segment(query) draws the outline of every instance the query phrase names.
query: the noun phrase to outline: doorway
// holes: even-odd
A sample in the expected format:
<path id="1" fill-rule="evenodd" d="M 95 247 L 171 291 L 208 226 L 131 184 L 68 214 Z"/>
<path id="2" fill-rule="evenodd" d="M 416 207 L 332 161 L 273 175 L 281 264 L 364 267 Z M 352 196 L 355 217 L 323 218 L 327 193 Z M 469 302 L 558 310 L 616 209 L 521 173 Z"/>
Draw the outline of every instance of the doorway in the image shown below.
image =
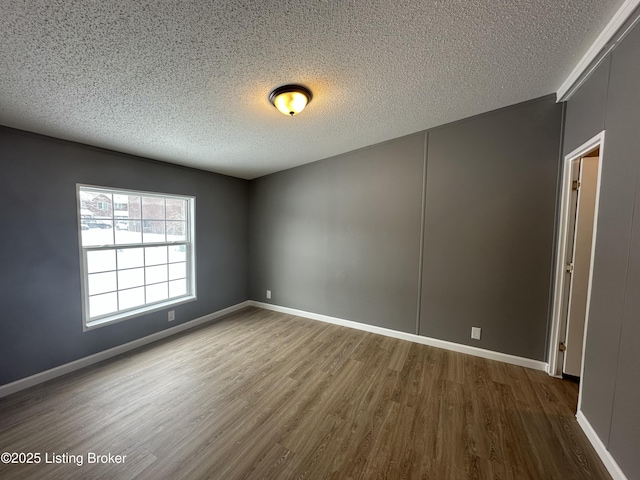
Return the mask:
<path id="1" fill-rule="evenodd" d="M 560 214 L 556 256 L 552 326 L 549 348 L 549 374 L 558 377 L 564 376 L 579 380 L 583 372 L 585 342 L 588 322 L 592 275 L 596 238 L 600 184 L 604 146 L 604 131 L 564 157 Z"/>

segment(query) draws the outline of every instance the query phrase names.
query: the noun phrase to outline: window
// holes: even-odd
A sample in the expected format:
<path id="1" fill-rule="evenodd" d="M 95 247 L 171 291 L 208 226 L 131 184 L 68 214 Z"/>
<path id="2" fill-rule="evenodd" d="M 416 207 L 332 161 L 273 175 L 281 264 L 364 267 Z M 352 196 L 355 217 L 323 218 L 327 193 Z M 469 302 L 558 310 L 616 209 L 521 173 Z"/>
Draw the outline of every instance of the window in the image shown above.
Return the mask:
<path id="1" fill-rule="evenodd" d="M 194 226 L 195 197 L 191 197 L 77 185 L 81 253 L 83 312 L 84 329 L 93 328 L 196 299 Z M 114 215 L 111 205 L 125 206 Z M 96 204 L 96 209 L 86 208 Z"/>

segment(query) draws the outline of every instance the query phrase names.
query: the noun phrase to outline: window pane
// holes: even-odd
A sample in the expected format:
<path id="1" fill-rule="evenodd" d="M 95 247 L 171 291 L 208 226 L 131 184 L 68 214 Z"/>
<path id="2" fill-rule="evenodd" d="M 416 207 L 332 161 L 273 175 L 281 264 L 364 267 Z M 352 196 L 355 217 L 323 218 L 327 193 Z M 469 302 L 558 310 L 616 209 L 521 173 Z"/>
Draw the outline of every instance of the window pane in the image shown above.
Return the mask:
<path id="1" fill-rule="evenodd" d="M 152 305 L 172 299 L 183 299 L 196 279 L 190 278 L 192 271 L 189 266 L 194 259 L 189 227 L 192 223 L 192 199 L 152 193 L 139 192 L 91 186 L 79 186 L 78 191 L 78 205 L 80 212 L 80 241 L 84 251 L 81 257 L 84 281 L 86 288 L 84 301 L 88 307 L 84 319 L 87 326 L 92 327 L 92 320 L 99 318 L 104 320 L 101 325 L 117 319 L 111 317 L 119 311 L 127 311 L 120 318 L 128 318 L 130 312 L 134 316 L 140 307 Z M 166 245 L 170 242 L 180 242 L 176 245 Z"/>
<path id="2" fill-rule="evenodd" d="M 160 246 L 158 247 L 145 247 L 145 265 L 148 266 L 154 265 L 163 264 L 167 263 L 167 246 Z"/>
<path id="3" fill-rule="evenodd" d="M 186 240 L 186 222 L 180 221 L 166 221 L 166 227 L 167 241 L 182 241 Z"/>
<path id="4" fill-rule="evenodd" d="M 113 194 L 113 212 L 115 218 L 128 219 L 141 219 L 141 210 L 140 197 L 135 195 L 117 194 Z"/>
<path id="5" fill-rule="evenodd" d="M 115 220 L 115 238 L 116 244 L 123 244 L 142 243 L 141 222 L 138 220 Z"/>
<path id="6" fill-rule="evenodd" d="M 83 246 L 109 245 L 113 244 L 113 220 L 104 220 L 84 219 L 81 221 L 82 243 Z"/>
<path id="7" fill-rule="evenodd" d="M 105 219 L 112 218 L 112 194 L 86 190 L 80 190 L 80 200 L 81 216 L 84 218 L 100 218 Z"/>
<path id="8" fill-rule="evenodd" d="M 187 291 L 186 284 L 186 279 L 179 280 L 169 281 L 169 297 L 172 298 L 184 295 L 186 295 Z"/>
<path id="9" fill-rule="evenodd" d="M 128 195 L 128 209 L 129 213 L 128 218 L 131 219 L 141 219 L 142 217 L 141 197 L 136 195 Z"/>
<path id="10" fill-rule="evenodd" d="M 157 284 L 146 286 L 146 302 L 151 303 L 166 299 L 168 298 L 168 284 L 166 282 Z"/>
<path id="11" fill-rule="evenodd" d="M 180 263 L 175 263 L 169 264 L 169 279 L 171 280 L 178 279 L 186 277 L 186 265 L 185 261 Z"/>
<path id="12" fill-rule="evenodd" d="M 153 283 L 166 282 L 167 278 L 167 265 L 158 265 L 160 266 L 148 267 L 146 269 L 146 279 L 145 283 L 148 285 Z"/>
<path id="13" fill-rule="evenodd" d="M 90 207 L 92 207 L 92 200 L 98 195 L 95 193 L 83 190 L 79 191 L 80 208 L 81 218 L 91 217 L 91 218 L 95 216 L 94 209 Z"/>
<path id="14" fill-rule="evenodd" d="M 124 216 L 128 216 L 128 196 L 121 194 L 113 194 L 113 202 L 114 217 Z"/>
<path id="15" fill-rule="evenodd" d="M 97 212 L 94 216 L 97 218 L 113 218 L 113 210 L 112 206 L 113 202 L 111 194 L 99 194 L 95 199 L 95 204 L 97 208 Z"/>
<path id="16" fill-rule="evenodd" d="M 122 310 L 138 306 L 141 306 L 145 304 L 145 296 L 144 287 L 135 288 L 121 291 L 118 292 L 119 300 L 119 304 L 120 310 Z"/>
<path id="17" fill-rule="evenodd" d="M 181 262 L 186 261 L 186 245 L 173 245 L 168 247 L 169 251 L 169 262 Z"/>
<path id="18" fill-rule="evenodd" d="M 165 242 L 165 222 L 156 220 L 142 220 L 143 239 L 143 243 Z"/>
<path id="19" fill-rule="evenodd" d="M 89 307 L 90 317 L 95 317 L 118 311 L 117 310 L 117 294 L 115 292 L 89 297 Z"/>
<path id="20" fill-rule="evenodd" d="M 165 220 L 165 202 L 164 198 L 158 197 L 146 197 L 142 196 L 142 218 L 154 220 L 154 219 L 161 220 Z"/>
<path id="21" fill-rule="evenodd" d="M 186 220 L 186 208 L 187 203 L 186 200 L 174 199 L 166 199 L 166 220 Z"/>
<path id="22" fill-rule="evenodd" d="M 118 265 L 119 269 L 131 268 L 140 267 L 144 266 L 144 253 L 143 248 L 131 248 L 127 249 L 119 249 L 117 252 Z"/>
<path id="23" fill-rule="evenodd" d="M 100 273 L 92 274 L 88 275 L 88 283 L 89 295 L 94 295 L 112 291 L 115 291 L 117 288 L 116 277 L 116 272 L 108 272 L 104 273 Z"/>
<path id="24" fill-rule="evenodd" d="M 139 286 L 143 286 L 145 282 L 144 268 L 136 268 L 138 269 L 122 270 L 118 272 L 118 289 L 126 289 Z"/>
<path id="25" fill-rule="evenodd" d="M 116 259 L 115 250 L 99 250 L 97 251 L 91 251 L 87 252 L 87 272 L 92 273 L 108 271 L 116 269 Z"/>

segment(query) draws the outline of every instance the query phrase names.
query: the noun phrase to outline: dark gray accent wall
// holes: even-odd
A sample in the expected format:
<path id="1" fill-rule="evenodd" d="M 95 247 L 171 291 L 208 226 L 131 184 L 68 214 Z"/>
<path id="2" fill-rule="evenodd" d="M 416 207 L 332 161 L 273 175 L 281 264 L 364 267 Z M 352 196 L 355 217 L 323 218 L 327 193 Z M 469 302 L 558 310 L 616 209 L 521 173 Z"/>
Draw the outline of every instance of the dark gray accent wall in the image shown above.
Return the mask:
<path id="1" fill-rule="evenodd" d="M 551 271 L 562 108 L 553 98 L 548 97 L 540 101 L 529 102 L 431 131 L 428 142 L 423 280 L 420 325 L 420 334 L 427 336 L 539 360 L 545 359 Z M 482 339 L 478 341 L 470 338 L 471 326 L 482 327 Z"/>
<path id="2" fill-rule="evenodd" d="M 407 137 L 251 181 L 250 205 L 251 299 L 416 334 L 418 318 L 421 210 L 426 139 L 428 135 L 425 241 L 419 334 L 540 360 L 545 356 L 553 243 L 554 214 L 559 157 L 562 107 L 550 96 Z M 470 340 L 471 325 L 483 327 L 483 339 L 479 342 Z M 272 300 L 265 299 L 266 289 L 272 290 Z"/>
<path id="3" fill-rule="evenodd" d="M 424 157 L 424 134 L 418 134 L 257 179 L 251 182 L 250 207 L 251 269 L 251 299 L 407 332 L 415 332 L 419 268 L 421 200 Z M 272 300 L 265 299 L 266 289 L 272 290 Z"/>
<path id="4" fill-rule="evenodd" d="M 0 127 L 0 264 L 0 385 L 5 384 L 148 335 L 247 300 L 248 296 L 247 239 L 248 181 L 147 160 L 6 128 Z M 197 301 L 175 307 L 176 320 L 168 324 L 165 310 L 86 332 L 82 331 L 76 183 L 81 183 L 196 196 Z"/>
<path id="5" fill-rule="evenodd" d="M 590 309 L 586 340 L 584 374 L 582 380 L 582 411 L 602 441 L 628 478 L 640 478 L 640 457 L 637 452 L 640 441 L 640 378 L 637 373 L 640 369 L 640 307 L 638 291 L 640 284 L 640 185 L 638 179 L 640 160 L 640 51 L 640 27 L 635 27 L 593 76 L 599 84 L 599 90 L 586 85 L 588 95 L 580 90 L 568 103 L 568 111 L 601 111 L 602 88 L 607 88 L 605 114 L 597 121 L 604 126 L 605 136 L 597 233 Z M 575 115 L 567 118 L 567 128 L 574 132 L 575 140 L 566 146 L 565 153 L 590 139 L 595 133 L 593 120 Z"/>

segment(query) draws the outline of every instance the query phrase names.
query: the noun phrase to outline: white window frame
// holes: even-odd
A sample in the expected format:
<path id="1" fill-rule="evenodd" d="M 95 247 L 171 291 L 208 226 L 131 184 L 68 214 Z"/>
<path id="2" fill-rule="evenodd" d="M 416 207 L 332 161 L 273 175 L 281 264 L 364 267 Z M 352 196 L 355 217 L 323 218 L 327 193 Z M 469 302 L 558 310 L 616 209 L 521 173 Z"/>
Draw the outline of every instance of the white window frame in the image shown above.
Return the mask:
<path id="1" fill-rule="evenodd" d="M 76 188 L 78 231 L 78 240 L 80 258 L 82 311 L 82 321 L 83 331 L 86 331 L 127 320 L 154 312 L 197 300 L 196 289 L 196 265 L 195 226 L 195 197 L 183 195 L 91 185 L 77 183 Z M 186 245 L 187 255 L 186 253 L 187 291 L 185 295 L 110 313 L 92 318 L 89 317 L 89 300 L 87 254 L 90 251 L 152 247 L 158 246 L 182 245 Z M 148 243 L 143 243 L 142 238 L 140 243 L 115 244 L 115 231 L 114 232 L 114 244 L 102 245 L 83 246 L 82 237 L 82 220 L 80 191 L 84 189 L 91 190 L 98 192 L 145 197 L 158 197 L 166 199 L 187 200 L 186 237 L 185 241 L 171 241 Z M 115 230 L 117 220 L 112 209 L 112 218 L 103 220 L 111 220 L 113 229 Z"/>

